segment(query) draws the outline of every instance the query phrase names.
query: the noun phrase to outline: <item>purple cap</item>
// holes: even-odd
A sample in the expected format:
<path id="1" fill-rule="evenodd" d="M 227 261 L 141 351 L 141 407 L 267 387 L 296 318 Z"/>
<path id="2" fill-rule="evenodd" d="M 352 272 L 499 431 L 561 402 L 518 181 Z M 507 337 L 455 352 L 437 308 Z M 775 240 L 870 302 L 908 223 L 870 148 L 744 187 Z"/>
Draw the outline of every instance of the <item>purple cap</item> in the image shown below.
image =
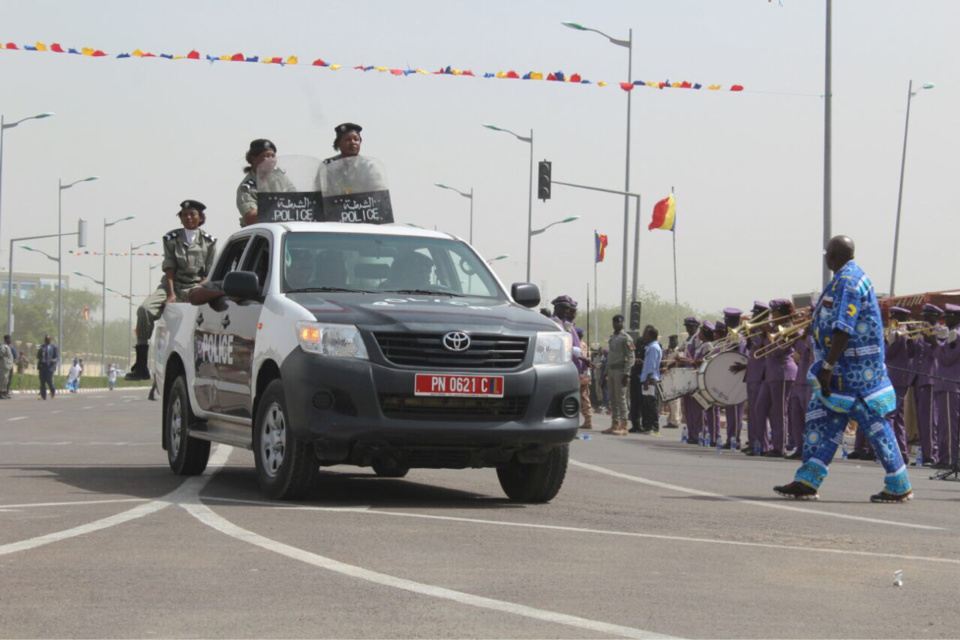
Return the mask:
<path id="1" fill-rule="evenodd" d="M 926 302 L 922 308 L 922 314 L 935 314 L 939 316 L 943 314 L 943 310 L 935 305 Z"/>
<path id="2" fill-rule="evenodd" d="M 950 304 L 952 303 L 948 303 L 944 305 L 944 309 L 945 313 L 949 314 L 960 315 L 960 305 Z"/>
<path id="3" fill-rule="evenodd" d="M 690 324 L 700 325 L 700 324 L 699 320 L 695 317 L 691 316 L 685 318 L 683 322 L 685 325 Z"/>
<path id="4" fill-rule="evenodd" d="M 723 320 L 718 320 L 714 326 L 715 331 L 716 330 L 720 330 L 721 329 L 725 330 L 728 328 Z"/>
<path id="5" fill-rule="evenodd" d="M 743 314 L 742 310 L 733 307 L 723 308 L 723 315 L 726 317 L 735 317 L 740 318 Z"/>
<path id="6" fill-rule="evenodd" d="M 788 299 L 784 298 L 772 299 L 769 304 L 771 308 L 777 309 L 792 306 L 792 302 Z"/>
<path id="7" fill-rule="evenodd" d="M 710 332 L 713 332 L 715 328 L 712 322 L 708 320 L 706 320 L 702 323 L 701 328 Z"/>
<path id="8" fill-rule="evenodd" d="M 763 301 L 755 300 L 753 306 L 753 311 L 764 311 L 769 309 L 769 305 Z"/>
<path id="9" fill-rule="evenodd" d="M 902 307 L 894 306 L 889 308 L 889 313 L 894 314 L 894 313 L 908 316 L 911 313 L 909 309 Z"/>
<path id="10" fill-rule="evenodd" d="M 566 295 L 561 295 L 553 300 L 551 303 L 554 306 L 562 305 L 563 306 L 568 306 L 574 309 L 577 309 L 577 304 L 570 296 Z"/>

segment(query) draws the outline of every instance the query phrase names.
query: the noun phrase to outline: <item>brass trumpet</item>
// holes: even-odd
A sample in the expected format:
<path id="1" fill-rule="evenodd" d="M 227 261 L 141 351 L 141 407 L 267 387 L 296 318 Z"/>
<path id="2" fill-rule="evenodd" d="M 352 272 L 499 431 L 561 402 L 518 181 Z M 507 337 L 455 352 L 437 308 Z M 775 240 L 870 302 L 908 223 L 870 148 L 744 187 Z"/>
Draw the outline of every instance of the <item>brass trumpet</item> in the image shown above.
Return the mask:
<path id="1" fill-rule="evenodd" d="M 758 335 L 762 331 L 762 327 L 770 321 L 767 317 L 770 313 L 770 309 L 766 309 L 752 318 L 749 322 L 744 322 L 739 326 L 730 330 L 726 340 L 735 338 L 736 340 L 745 339 Z"/>
<path id="2" fill-rule="evenodd" d="M 899 321 L 895 319 L 890 319 L 887 328 L 894 331 L 901 327 L 908 326 L 918 325 L 923 324 L 927 324 L 923 321 Z"/>
<path id="3" fill-rule="evenodd" d="M 790 326 L 782 326 L 778 327 L 775 335 L 770 343 L 756 350 L 752 355 L 753 358 L 762 358 L 781 349 L 786 348 L 798 341 L 803 337 L 804 330 L 812 324 L 812 318 L 808 318 Z"/>
<path id="4" fill-rule="evenodd" d="M 925 336 L 929 336 L 936 335 L 941 329 L 942 325 L 932 325 L 925 322 L 917 321 L 924 325 L 901 334 L 903 337 Z"/>

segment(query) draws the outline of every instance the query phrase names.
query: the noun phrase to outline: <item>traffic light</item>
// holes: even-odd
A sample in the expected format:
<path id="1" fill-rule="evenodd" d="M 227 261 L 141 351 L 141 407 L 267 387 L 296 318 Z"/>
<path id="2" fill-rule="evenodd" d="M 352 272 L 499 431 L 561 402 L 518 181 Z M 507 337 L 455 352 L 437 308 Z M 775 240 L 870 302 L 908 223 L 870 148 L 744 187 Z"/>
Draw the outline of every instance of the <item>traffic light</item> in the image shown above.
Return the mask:
<path id="1" fill-rule="evenodd" d="M 551 170 L 552 162 L 544 160 L 539 162 L 538 181 L 538 198 L 545 201 L 551 198 Z"/>
<path id="2" fill-rule="evenodd" d="M 630 305 L 629 318 L 629 331 L 639 331 L 641 324 L 641 301 L 632 301 Z"/>

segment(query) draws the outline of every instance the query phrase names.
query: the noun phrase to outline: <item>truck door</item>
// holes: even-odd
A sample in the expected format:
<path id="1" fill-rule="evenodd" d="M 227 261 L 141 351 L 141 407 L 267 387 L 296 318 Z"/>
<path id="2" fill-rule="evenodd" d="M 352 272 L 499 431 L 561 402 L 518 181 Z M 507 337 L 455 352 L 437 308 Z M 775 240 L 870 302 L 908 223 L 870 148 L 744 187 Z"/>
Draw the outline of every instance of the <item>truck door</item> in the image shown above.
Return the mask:
<path id="1" fill-rule="evenodd" d="M 259 233 L 252 238 L 239 270 L 255 272 L 259 277 L 261 298 L 241 301 L 226 300 L 225 307 L 218 315 L 220 338 L 230 356 L 217 364 L 216 395 L 220 413 L 242 418 L 252 418 L 252 386 L 255 342 L 262 305 L 263 296 L 269 276 L 271 245 L 269 237 Z"/>
<path id="2" fill-rule="evenodd" d="M 225 299 L 217 299 L 213 303 L 202 305 L 197 311 L 194 330 L 194 364 L 195 368 L 194 389 L 199 408 L 205 411 L 219 412 L 219 403 L 216 395 L 217 363 L 221 356 L 220 341 L 220 313 L 225 307 Z M 226 246 L 212 275 L 211 280 L 222 281 L 227 272 L 238 270 L 244 250 L 249 242 L 251 236 L 244 236 L 235 239 Z"/>

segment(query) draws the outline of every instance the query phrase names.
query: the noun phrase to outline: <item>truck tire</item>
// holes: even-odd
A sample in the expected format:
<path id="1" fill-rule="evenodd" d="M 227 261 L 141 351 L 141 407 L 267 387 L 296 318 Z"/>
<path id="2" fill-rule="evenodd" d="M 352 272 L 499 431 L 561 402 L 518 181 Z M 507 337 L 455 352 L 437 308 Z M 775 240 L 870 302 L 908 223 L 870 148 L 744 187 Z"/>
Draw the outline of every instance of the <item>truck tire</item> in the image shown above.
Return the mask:
<path id="1" fill-rule="evenodd" d="M 191 408 L 185 378 L 179 375 L 174 382 L 169 393 L 165 395 L 165 416 L 164 435 L 166 439 L 169 466 L 177 475 L 192 476 L 202 474 L 208 463 L 211 445 L 209 441 L 196 439 L 190 436 L 188 427 L 196 421 Z"/>
<path id="2" fill-rule="evenodd" d="M 310 444 L 295 438 L 289 424 L 282 381 L 277 379 L 269 383 L 258 403 L 258 408 L 254 423 L 253 443 L 256 469 L 261 488 L 264 494 L 273 499 L 286 500 L 303 497 L 315 487 L 320 475 L 320 465 Z"/>
<path id="3" fill-rule="evenodd" d="M 385 478 L 402 478 L 406 476 L 411 468 L 408 467 L 394 464 L 389 466 L 378 461 L 373 461 L 371 467 L 378 477 Z"/>
<path id="4" fill-rule="evenodd" d="M 511 501 L 530 503 L 545 503 L 553 499 L 558 493 L 563 483 L 568 465 L 569 453 L 569 445 L 562 445 L 551 450 L 544 462 L 532 464 L 519 462 L 515 457 L 509 462 L 497 467 L 497 474 L 502 488 Z"/>

